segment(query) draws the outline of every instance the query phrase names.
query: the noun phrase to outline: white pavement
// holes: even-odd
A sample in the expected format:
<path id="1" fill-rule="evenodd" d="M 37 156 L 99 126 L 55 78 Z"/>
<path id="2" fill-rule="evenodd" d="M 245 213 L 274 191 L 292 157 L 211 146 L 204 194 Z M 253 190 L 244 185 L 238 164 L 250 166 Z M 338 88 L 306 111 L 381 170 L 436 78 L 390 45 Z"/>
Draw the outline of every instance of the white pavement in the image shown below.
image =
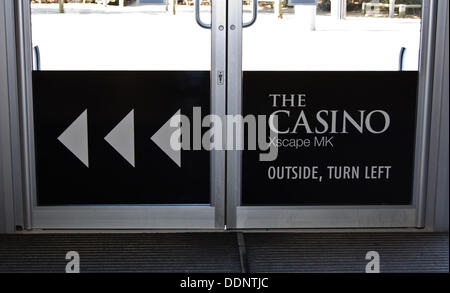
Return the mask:
<path id="1" fill-rule="evenodd" d="M 57 14 L 57 5 L 45 4 L 32 6 L 32 23 L 33 45 L 39 45 L 41 56 L 41 70 L 209 70 L 211 49 L 210 40 L 210 31 L 199 27 L 196 22 L 193 7 L 178 6 L 176 16 L 165 11 L 165 6 L 155 5 L 148 5 L 120 7 L 83 4 L 65 4 L 65 14 Z M 401 47 L 407 47 L 404 62 L 406 70 L 417 70 L 420 36 L 420 19 L 398 19 L 363 17 L 350 17 L 344 20 L 334 20 L 328 16 L 317 16 L 316 31 L 309 31 L 301 28 L 297 16 L 287 12 L 282 20 L 276 19 L 272 13 L 261 11 L 256 22 L 252 27 L 244 29 L 243 40 L 243 70 L 398 70 L 398 57 Z M 208 23 L 210 7 L 201 6 L 202 19 Z M 249 19 L 249 12 L 246 8 L 244 17 Z"/>

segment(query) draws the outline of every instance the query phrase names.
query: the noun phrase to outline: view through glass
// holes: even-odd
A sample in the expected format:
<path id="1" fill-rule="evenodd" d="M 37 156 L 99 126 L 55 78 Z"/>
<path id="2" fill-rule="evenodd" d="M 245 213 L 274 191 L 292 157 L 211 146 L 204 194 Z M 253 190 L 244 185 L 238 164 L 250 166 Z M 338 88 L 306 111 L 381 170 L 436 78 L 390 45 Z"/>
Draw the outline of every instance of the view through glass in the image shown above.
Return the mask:
<path id="1" fill-rule="evenodd" d="M 420 37 L 421 13 L 421 0 L 300 0 L 276 0 L 274 1 L 259 1 L 258 12 L 258 18 L 254 25 L 243 30 L 243 70 L 258 70 L 337 71 L 348 70 L 369 71 L 398 70 L 400 53 L 404 47 L 403 56 L 403 70 L 418 70 Z M 251 1 L 244 1 L 244 17 L 244 21 L 251 18 Z M 293 3 L 307 3 L 302 5 Z"/>

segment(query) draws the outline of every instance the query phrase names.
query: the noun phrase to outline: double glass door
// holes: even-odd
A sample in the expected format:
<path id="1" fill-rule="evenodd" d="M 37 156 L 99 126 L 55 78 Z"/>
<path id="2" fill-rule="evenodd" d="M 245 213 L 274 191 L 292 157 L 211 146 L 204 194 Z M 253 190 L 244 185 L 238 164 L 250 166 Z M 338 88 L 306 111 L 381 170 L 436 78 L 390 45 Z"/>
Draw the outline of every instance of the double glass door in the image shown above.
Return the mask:
<path id="1" fill-rule="evenodd" d="M 28 131 L 32 171 L 30 175 L 30 228 L 89 228 L 172 229 L 379 227 L 420 227 L 422 214 L 422 163 L 426 72 L 422 69 L 426 43 L 423 30 L 427 28 L 428 3 L 394 5 L 393 15 L 381 5 L 336 1 L 212 1 L 162 1 L 125 1 L 123 6 L 69 2 L 63 6 L 23 2 L 24 18 L 31 20 L 32 96 L 28 98 L 30 127 Z"/>

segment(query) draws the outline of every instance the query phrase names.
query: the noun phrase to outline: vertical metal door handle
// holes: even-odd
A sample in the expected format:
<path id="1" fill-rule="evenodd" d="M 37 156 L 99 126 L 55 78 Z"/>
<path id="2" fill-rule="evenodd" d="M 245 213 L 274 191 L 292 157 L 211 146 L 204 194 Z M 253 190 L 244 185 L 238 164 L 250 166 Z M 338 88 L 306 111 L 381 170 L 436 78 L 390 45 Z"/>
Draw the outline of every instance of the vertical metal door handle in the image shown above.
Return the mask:
<path id="1" fill-rule="evenodd" d="M 195 14 L 196 20 L 199 26 L 206 29 L 211 29 L 211 24 L 204 23 L 201 19 L 200 16 L 200 0 L 195 0 L 195 4 L 194 2 L 195 8 Z"/>
<path id="2" fill-rule="evenodd" d="M 34 66 L 33 70 L 39 71 L 41 70 L 40 53 L 39 47 L 36 44 L 33 49 L 35 59 Z"/>
<path id="3" fill-rule="evenodd" d="M 403 46 L 400 50 L 399 59 L 399 71 L 403 71 L 404 55 L 404 54 L 406 50 L 405 46 L 404 48 Z"/>
<path id="4" fill-rule="evenodd" d="M 249 27 L 255 23 L 257 18 L 257 12 L 258 4 L 258 0 L 252 0 L 253 8 L 252 15 L 252 19 L 248 22 L 243 23 L 243 28 L 245 28 Z"/>

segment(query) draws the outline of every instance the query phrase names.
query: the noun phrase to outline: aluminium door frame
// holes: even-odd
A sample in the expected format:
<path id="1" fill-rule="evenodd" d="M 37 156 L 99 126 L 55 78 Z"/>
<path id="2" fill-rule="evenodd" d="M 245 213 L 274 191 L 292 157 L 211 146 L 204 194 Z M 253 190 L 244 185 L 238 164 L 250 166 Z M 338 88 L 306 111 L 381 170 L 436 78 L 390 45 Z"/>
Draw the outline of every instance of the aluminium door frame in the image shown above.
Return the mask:
<path id="1" fill-rule="evenodd" d="M 19 92 L 18 96 L 20 107 L 17 119 L 20 125 L 22 162 L 20 168 L 23 172 L 21 181 L 22 191 L 19 199 L 23 200 L 23 225 L 26 230 L 35 229 L 224 229 L 225 197 L 225 151 L 211 151 L 210 158 L 210 186 L 211 204 L 199 205 L 96 205 L 56 206 L 37 206 L 33 111 L 32 82 L 31 6 L 29 0 L 20 0 L 14 3 L 13 0 L 8 0 L 9 8 L 14 10 L 16 21 L 7 24 L 9 30 L 16 32 L 15 41 L 17 48 L 15 59 L 17 70 Z M 221 117 L 225 116 L 226 82 L 216 83 L 215 72 L 226 72 L 226 30 L 220 30 L 219 26 L 226 27 L 226 1 L 212 1 L 211 10 L 211 96 L 211 112 Z M 21 213 L 17 212 L 15 217 L 19 217 Z"/>
<path id="2" fill-rule="evenodd" d="M 32 112 L 31 67 L 32 69 L 30 18 L 28 7 L 30 2 L 26 0 L 5 0 L 6 22 L 6 38 L 8 81 L 11 120 L 12 170 L 12 186 L 14 217 L 14 224 L 25 229 L 41 228 L 51 228 L 51 225 L 39 225 L 39 221 L 32 223 L 33 193 L 35 193 L 34 148 L 34 137 L 27 129 L 33 129 Z M 435 31 L 437 7 L 441 3 L 434 0 L 424 0 L 421 35 L 419 94 L 422 98 L 418 100 L 417 130 L 422 135 L 417 135 L 416 140 L 421 150 L 415 152 L 414 193 L 415 205 L 407 206 L 409 223 L 415 222 L 414 227 L 424 227 L 425 203 L 427 211 L 426 220 L 426 228 L 432 228 L 433 223 L 434 205 L 424 192 L 427 187 L 426 179 L 429 142 L 427 137 L 430 130 L 430 111 L 433 63 L 437 62 L 434 58 Z M 286 209 L 287 215 L 282 217 L 270 228 L 359 227 L 392 227 L 392 222 L 385 225 L 377 225 L 377 221 L 355 225 L 343 219 L 335 225 L 329 225 L 329 221 L 313 222 L 314 217 L 328 217 L 331 213 L 340 218 L 346 217 L 348 212 L 354 220 L 366 219 L 383 215 L 378 208 L 370 210 L 351 207 L 347 212 L 343 206 L 338 209 L 334 207 L 308 207 L 302 210 L 305 219 L 311 218 L 310 222 L 289 222 L 286 217 L 298 215 L 298 209 Z M 240 152 L 228 151 L 226 160 L 227 168 L 227 228 L 240 228 L 261 227 L 265 224 L 253 225 L 259 219 L 251 214 L 265 211 L 262 209 L 246 212 L 241 208 L 237 209 L 240 196 L 240 169 L 235 169 L 240 163 Z M 218 90 L 214 94 L 219 98 L 212 100 L 211 106 L 217 115 L 224 115 L 226 106 L 229 114 L 240 113 L 238 98 L 241 92 L 241 57 L 230 53 L 228 63 L 225 65 L 225 56 L 214 56 L 213 50 L 212 61 L 216 60 L 216 68 L 230 66 L 224 85 L 228 81 L 228 100 L 225 106 L 226 97 L 223 90 Z M 211 161 L 212 170 L 216 170 L 216 175 L 211 182 L 212 194 L 216 194 L 215 209 L 215 229 L 223 229 L 225 197 L 223 180 L 225 169 L 217 167 L 225 165 L 225 154 L 218 151 Z M 242 39 L 236 33 L 240 34 L 241 26 L 237 25 L 235 30 L 231 31 L 228 24 L 229 42 L 227 48 L 231 52 L 241 49 Z M 242 24 L 242 16 L 235 12 L 236 0 L 231 0 L 229 20 Z M 84 225 L 89 228 L 126 228 L 122 225 L 117 226 L 112 223 L 102 226 Z M 164 222 L 162 228 L 182 228 L 186 225 L 174 227 L 175 222 L 168 224 Z M 220 36 L 220 41 L 211 41 L 218 46 L 225 46 L 224 39 Z M 81 228 L 74 225 L 59 225 L 54 228 Z M 430 174 L 428 179 L 432 184 L 436 179 L 436 174 Z M 56 215 L 52 217 L 50 211 L 48 221 L 59 219 Z M 261 218 L 270 218 L 271 214 L 260 214 Z M 281 212 L 281 210 L 269 209 L 268 212 Z M 217 25 L 220 21 L 221 15 L 215 20 Z M 392 216 L 396 209 L 386 213 Z M 159 228 L 145 225 L 141 228 Z M 136 227 L 130 221 L 130 229 Z M 246 216 L 251 221 L 245 222 Z M 282 225 L 286 223 L 298 225 Z M 215 72 L 211 69 L 211 75 Z M 239 214 L 239 226 L 237 219 Z"/>
<path id="3" fill-rule="evenodd" d="M 413 200 L 411 205 L 329 206 L 241 206 L 241 193 L 242 151 L 233 150 L 227 152 L 227 227 L 236 229 L 259 228 L 389 228 L 393 227 L 402 228 L 414 227 L 422 229 L 425 225 L 425 213 L 427 178 L 427 170 L 429 147 L 430 117 L 430 107 L 433 82 L 433 61 L 434 53 L 437 0 L 423 0 L 420 49 L 417 114 L 414 162 L 413 187 Z M 232 115 L 242 114 L 242 28 L 242 0 L 231 0 L 228 4 L 228 89 L 227 114 Z"/>

